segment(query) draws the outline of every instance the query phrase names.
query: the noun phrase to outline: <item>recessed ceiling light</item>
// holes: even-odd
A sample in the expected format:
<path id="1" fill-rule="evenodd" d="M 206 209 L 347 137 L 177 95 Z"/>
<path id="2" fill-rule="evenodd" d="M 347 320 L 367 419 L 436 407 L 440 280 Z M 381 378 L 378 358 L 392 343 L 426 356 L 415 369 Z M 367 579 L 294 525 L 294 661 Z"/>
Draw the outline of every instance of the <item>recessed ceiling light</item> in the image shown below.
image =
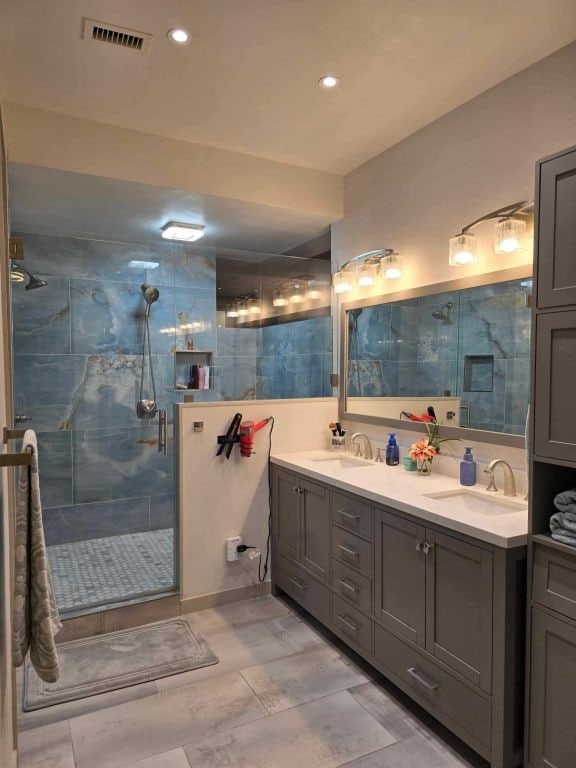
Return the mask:
<path id="1" fill-rule="evenodd" d="M 168 38 L 173 42 L 177 44 L 185 44 L 189 42 L 190 36 L 186 30 L 179 28 L 173 29 L 168 32 Z"/>
<path id="2" fill-rule="evenodd" d="M 170 221 L 162 227 L 162 238 L 170 240 L 189 242 L 193 242 L 198 240 L 204 236 L 204 226 Z"/>
<path id="3" fill-rule="evenodd" d="M 326 75 L 321 77 L 318 82 L 320 86 L 326 89 L 332 89 L 336 87 L 340 84 L 340 79 L 333 75 Z"/>

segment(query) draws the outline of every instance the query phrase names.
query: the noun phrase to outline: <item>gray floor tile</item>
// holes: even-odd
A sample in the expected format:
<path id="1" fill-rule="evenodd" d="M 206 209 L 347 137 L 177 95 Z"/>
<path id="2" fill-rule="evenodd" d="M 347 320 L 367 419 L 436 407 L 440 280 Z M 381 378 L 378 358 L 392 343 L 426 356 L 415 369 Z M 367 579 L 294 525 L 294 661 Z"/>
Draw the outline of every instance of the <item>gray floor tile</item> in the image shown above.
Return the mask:
<path id="1" fill-rule="evenodd" d="M 474 765 L 464 759 L 456 756 L 447 749 L 443 748 L 423 735 L 416 735 L 407 740 L 398 742 L 386 748 L 355 760 L 346 764 L 346 768 L 468 768 Z"/>
<path id="2" fill-rule="evenodd" d="M 229 604 L 194 613 L 184 615 L 192 626 L 205 635 L 228 630 L 252 623 L 273 619 L 291 614 L 290 610 L 285 603 L 272 596 L 267 596 L 251 600 Z"/>
<path id="3" fill-rule="evenodd" d="M 71 729 L 77 768 L 114 768 L 161 753 L 214 733 L 237 726 L 265 716 L 265 709 L 240 675 L 232 674 L 186 686 L 71 720 Z"/>
<path id="4" fill-rule="evenodd" d="M 329 642 L 317 631 L 304 621 L 298 615 L 287 615 L 270 621 L 273 626 L 288 634 L 289 637 L 293 639 L 305 650 L 312 650 L 321 647 L 331 647 Z"/>
<path id="5" fill-rule="evenodd" d="M 202 740 L 184 748 L 193 768 L 223 768 L 227 766 L 249 766 L 253 768 L 293 768 L 298 765 L 307 768 L 335 768 L 368 753 L 381 749 L 394 742 L 392 736 L 369 715 L 347 692 L 342 692 L 320 700 L 307 703 L 295 708 L 276 714 L 256 723 L 252 723 Z"/>
<path id="6" fill-rule="evenodd" d="M 65 721 L 54 725 L 45 726 L 19 734 L 18 768 L 75 768 L 74 757 L 70 732 L 69 723 Z"/>
<path id="7" fill-rule="evenodd" d="M 242 674 L 269 712 L 273 713 L 367 682 L 368 678 L 334 650 L 322 649 L 295 656 L 280 659 L 241 670 Z"/>
<path id="8" fill-rule="evenodd" d="M 134 763 L 130 763 L 126 768 L 190 768 L 190 764 L 183 749 L 177 748 Z"/>
<path id="9" fill-rule="evenodd" d="M 211 649 L 219 657 L 219 664 L 169 677 L 156 680 L 159 690 L 168 690 L 200 680 L 215 677 L 275 659 L 300 653 L 305 649 L 295 639 L 271 622 L 261 621 L 214 633 L 206 632 L 206 637 Z M 199 631 L 193 624 L 194 631 Z"/>
<path id="10" fill-rule="evenodd" d="M 410 712 L 399 704 L 377 683 L 368 683 L 349 690 L 350 694 L 381 724 L 398 740 L 407 739 L 416 735 L 422 728 Z"/>

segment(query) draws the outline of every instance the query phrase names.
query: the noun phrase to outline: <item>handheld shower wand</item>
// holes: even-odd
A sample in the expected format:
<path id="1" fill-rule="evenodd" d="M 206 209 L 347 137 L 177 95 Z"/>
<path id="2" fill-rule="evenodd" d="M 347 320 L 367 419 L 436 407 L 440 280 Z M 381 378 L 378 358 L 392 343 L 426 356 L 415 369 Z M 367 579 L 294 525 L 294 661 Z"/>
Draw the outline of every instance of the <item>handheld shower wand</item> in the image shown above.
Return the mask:
<path id="1" fill-rule="evenodd" d="M 140 384 L 139 398 L 136 409 L 138 418 L 145 419 L 152 419 L 158 411 L 156 390 L 151 352 L 150 328 L 149 321 L 151 309 L 151 305 L 158 300 L 160 294 L 158 289 L 143 283 L 141 289 L 146 303 L 146 307 L 144 319 L 144 327 L 142 353 L 142 362 Z M 152 392 L 148 394 L 148 398 L 144 396 L 144 383 L 146 356 L 148 357 L 148 361 L 150 376 L 150 380 Z"/>

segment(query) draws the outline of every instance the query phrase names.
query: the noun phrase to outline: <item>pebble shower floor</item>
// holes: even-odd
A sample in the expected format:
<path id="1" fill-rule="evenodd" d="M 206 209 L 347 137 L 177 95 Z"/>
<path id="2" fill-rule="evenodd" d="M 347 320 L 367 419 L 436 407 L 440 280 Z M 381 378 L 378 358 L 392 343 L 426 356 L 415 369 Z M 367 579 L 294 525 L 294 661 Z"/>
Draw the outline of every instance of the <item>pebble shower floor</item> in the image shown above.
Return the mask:
<path id="1" fill-rule="evenodd" d="M 164 529 L 48 546 L 48 552 L 57 603 L 60 611 L 109 602 L 135 594 L 167 590 L 174 586 L 173 559 L 174 538 L 172 529 Z"/>

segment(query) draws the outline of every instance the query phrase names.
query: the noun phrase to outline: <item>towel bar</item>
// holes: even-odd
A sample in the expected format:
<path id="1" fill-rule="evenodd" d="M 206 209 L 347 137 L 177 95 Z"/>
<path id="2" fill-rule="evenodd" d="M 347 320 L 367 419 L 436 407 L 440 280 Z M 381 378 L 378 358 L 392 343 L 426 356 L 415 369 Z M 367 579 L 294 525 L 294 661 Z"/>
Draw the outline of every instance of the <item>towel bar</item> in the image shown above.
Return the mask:
<path id="1" fill-rule="evenodd" d="M 0 468 L 7 467 L 13 467 L 26 465 L 30 465 L 32 461 L 32 454 L 26 453 L 8 453 L 4 454 L 0 454 Z M 24 434 L 26 430 L 11 430 L 4 426 L 2 434 L 3 443 L 7 444 L 9 440 L 23 438 Z"/>

